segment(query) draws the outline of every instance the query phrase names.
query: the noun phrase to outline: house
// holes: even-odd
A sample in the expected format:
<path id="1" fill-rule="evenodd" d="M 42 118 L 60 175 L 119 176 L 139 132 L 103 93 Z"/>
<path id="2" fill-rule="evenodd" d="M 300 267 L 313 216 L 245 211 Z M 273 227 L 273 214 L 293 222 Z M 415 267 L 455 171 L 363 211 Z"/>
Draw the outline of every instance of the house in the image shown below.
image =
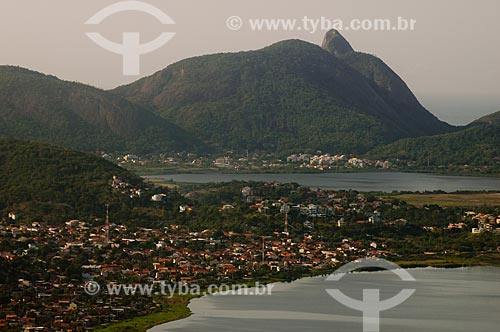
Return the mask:
<path id="1" fill-rule="evenodd" d="M 252 188 L 248 186 L 246 186 L 242 188 L 241 192 L 243 197 L 247 197 L 251 195 L 252 195 Z"/>
<path id="2" fill-rule="evenodd" d="M 188 205 L 184 204 L 179 206 L 179 212 L 182 213 L 186 212 L 190 212 L 194 209 Z"/>
<path id="3" fill-rule="evenodd" d="M 13 260 L 15 257 L 15 255 L 10 253 L 10 252 L 3 251 L 5 252 L 0 252 L 0 258 L 3 258 L 9 260 Z"/>
<path id="4" fill-rule="evenodd" d="M 320 214 L 320 208 L 322 208 L 318 205 L 314 204 L 308 204 L 307 207 L 302 207 L 301 209 L 301 213 L 310 217 L 318 217 Z M 322 216 L 324 214 L 322 213 L 321 213 Z"/>
<path id="5" fill-rule="evenodd" d="M 408 221 L 406 219 L 402 218 L 391 221 L 383 223 L 387 226 L 402 225 L 407 225 Z"/>
<path id="6" fill-rule="evenodd" d="M 222 211 L 226 211 L 233 210 L 234 208 L 234 206 L 229 204 L 224 204 L 226 205 L 223 205 L 221 209 Z"/>
<path id="7" fill-rule="evenodd" d="M 448 227 L 447 228 L 448 230 L 459 229 L 461 230 L 462 229 L 466 226 L 465 225 L 464 223 L 449 223 Z"/>
<path id="8" fill-rule="evenodd" d="M 151 197 L 151 201 L 156 202 L 161 202 L 165 199 L 167 195 L 165 194 L 156 194 Z"/>
<path id="9" fill-rule="evenodd" d="M 231 162 L 229 157 L 218 157 L 220 158 L 216 158 L 214 162 L 214 165 L 219 166 L 228 166 L 232 163 Z"/>

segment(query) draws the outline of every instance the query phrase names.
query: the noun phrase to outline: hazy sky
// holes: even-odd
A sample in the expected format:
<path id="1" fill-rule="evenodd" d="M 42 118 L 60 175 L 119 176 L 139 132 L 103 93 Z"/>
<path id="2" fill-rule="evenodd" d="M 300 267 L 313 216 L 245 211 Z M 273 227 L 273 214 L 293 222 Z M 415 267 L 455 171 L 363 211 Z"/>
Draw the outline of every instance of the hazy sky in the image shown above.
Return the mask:
<path id="1" fill-rule="evenodd" d="M 325 31 L 312 32 L 303 30 L 252 31 L 247 19 L 270 18 L 301 19 L 305 16 L 319 19 L 323 17 L 334 20 L 386 18 L 394 20 L 399 16 L 417 21 L 414 31 L 341 31 L 355 49 L 379 56 L 403 78 L 424 105 L 441 119 L 456 124 L 466 123 L 481 115 L 500 110 L 500 18 L 500 0 L 467 1 L 463 0 L 316 0 L 302 1 L 280 0 L 176 0 L 149 0 L 145 1 L 161 9 L 175 21 L 176 25 L 162 25 L 158 20 L 144 13 L 132 12 L 120 13 L 106 19 L 98 26 L 84 25 L 88 19 L 103 8 L 119 1 L 112 0 L 0 0 L 0 64 L 18 65 L 58 76 L 63 79 L 82 82 L 104 88 L 111 88 L 140 78 L 122 75 L 122 57 L 100 48 L 86 36 L 85 32 L 98 32 L 110 40 L 121 42 L 122 32 L 140 32 L 142 42 L 153 40 L 162 32 L 176 32 L 175 37 L 159 50 L 141 57 L 141 75 L 146 76 L 180 59 L 203 54 L 257 49 L 281 40 L 296 38 L 320 44 Z M 243 27 L 237 31 L 227 29 L 227 18 L 234 15 L 243 19 Z"/>

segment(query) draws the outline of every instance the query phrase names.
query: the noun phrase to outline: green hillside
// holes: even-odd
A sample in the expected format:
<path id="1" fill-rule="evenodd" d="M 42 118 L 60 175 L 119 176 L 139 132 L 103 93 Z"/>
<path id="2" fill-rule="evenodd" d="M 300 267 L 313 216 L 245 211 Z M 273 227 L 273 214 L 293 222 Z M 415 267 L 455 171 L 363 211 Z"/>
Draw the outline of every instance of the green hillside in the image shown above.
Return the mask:
<path id="1" fill-rule="evenodd" d="M 283 41 L 257 51 L 209 55 L 183 60 L 153 75 L 126 86 L 117 88 L 113 92 L 141 105 L 152 108 L 159 114 L 201 140 L 219 148 L 239 150 L 262 150 L 270 152 L 303 151 L 320 149 L 329 152 L 365 152 L 376 146 L 394 141 L 400 138 L 451 132 L 452 127 L 440 121 L 421 106 L 403 82 L 398 84 L 399 89 L 394 93 L 376 84 L 363 68 L 373 66 L 373 58 L 349 53 L 348 43 L 338 46 L 335 38 L 322 47 L 298 40 Z M 383 67 L 384 75 L 399 78 L 388 68 Z M 343 51 L 334 53 L 337 46 Z"/>
<path id="2" fill-rule="evenodd" d="M 43 144 L 2 138 L 0 142 L 0 210 L 4 216 L 11 211 L 16 211 L 29 220 L 51 220 L 65 221 L 65 218 L 96 215 L 102 216 L 104 204 L 111 204 L 115 206 L 126 206 L 131 199 L 118 192 L 111 187 L 112 176 L 117 176 L 134 186 L 143 187 L 142 182 L 140 178 L 117 166 L 98 157 L 66 149 Z M 125 214 L 127 209 L 122 209 Z"/>
<path id="3" fill-rule="evenodd" d="M 489 118 L 482 118 L 483 120 L 478 120 L 467 128 L 460 131 L 448 134 L 426 137 L 404 139 L 383 147 L 379 147 L 368 153 L 368 158 L 392 159 L 390 160 L 398 159 L 415 162 L 417 166 L 438 166 L 459 165 L 492 166 L 500 164 L 500 126 L 499 122 L 486 123 L 483 121 Z"/>
<path id="4" fill-rule="evenodd" d="M 500 126 L 500 111 L 493 113 L 482 117 L 472 122 L 469 126 L 473 126 L 485 124 Z"/>
<path id="5" fill-rule="evenodd" d="M 200 145 L 181 129 L 148 110 L 109 93 L 86 85 L 63 81 L 51 76 L 16 67 L 0 66 L 0 136 L 7 136 L 15 138 L 33 140 L 85 151 L 104 150 L 109 151 L 152 152 L 175 150 L 194 149 Z"/>

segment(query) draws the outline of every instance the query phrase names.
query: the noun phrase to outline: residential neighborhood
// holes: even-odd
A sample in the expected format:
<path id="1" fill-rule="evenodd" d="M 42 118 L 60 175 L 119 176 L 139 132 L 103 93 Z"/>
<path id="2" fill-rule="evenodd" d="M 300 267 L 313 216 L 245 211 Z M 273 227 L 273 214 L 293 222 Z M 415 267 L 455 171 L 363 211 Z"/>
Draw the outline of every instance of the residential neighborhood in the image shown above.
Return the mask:
<path id="1" fill-rule="evenodd" d="M 109 294 L 104 286 L 109 284 L 180 283 L 187 285 L 231 284 L 254 281 L 292 280 L 301 276 L 325 273 L 350 260 L 365 257 L 383 257 L 394 260 L 435 255 L 464 254 L 463 247 L 447 245 L 443 241 L 467 234 L 482 236 L 488 233 L 500 233 L 500 213 L 484 213 L 485 209 L 465 210 L 452 222 L 447 222 L 458 211 L 431 207 L 412 207 L 398 200 L 378 199 L 374 194 L 301 187 L 295 184 L 234 182 L 228 185 L 215 185 L 189 189 L 181 195 L 171 189 L 151 195 L 150 200 L 156 211 L 171 211 L 172 220 L 146 226 L 125 224 L 113 219 L 113 213 L 84 220 L 66 220 L 57 225 L 40 222 L 22 223 L 22 215 L 11 211 L 0 224 L 0 262 L 3 269 L 7 269 L 12 279 L 1 285 L 0 326 L 9 331 L 87 331 L 101 325 L 157 311 L 158 307 L 155 296 Z M 114 176 L 110 187 L 131 199 L 138 199 L 148 193 L 133 187 Z M 94 297 L 85 293 L 84 286 L 90 281 L 97 282 L 104 287 Z M 426 234 L 435 234 L 441 242 L 423 244 L 420 238 L 430 238 Z M 480 250 L 498 251 L 500 244 Z M 211 213 L 209 222 L 202 216 Z"/>

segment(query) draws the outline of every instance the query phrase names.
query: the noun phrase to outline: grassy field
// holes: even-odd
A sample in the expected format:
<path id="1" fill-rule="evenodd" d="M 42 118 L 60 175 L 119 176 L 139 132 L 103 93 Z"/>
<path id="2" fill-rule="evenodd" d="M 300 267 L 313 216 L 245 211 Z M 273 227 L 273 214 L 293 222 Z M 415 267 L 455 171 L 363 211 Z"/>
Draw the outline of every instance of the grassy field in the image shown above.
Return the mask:
<path id="1" fill-rule="evenodd" d="M 175 183 L 170 181 L 169 179 L 161 178 L 149 178 L 144 181 L 150 183 L 151 183 L 156 186 L 166 187 L 168 188 L 175 189 L 179 187 L 179 185 Z"/>
<path id="2" fill-rule="evenodd" d="M 433 204 L 441 206 L 461 206 L 465 207 L 484 206 L 500 206 L 500 193 L 472 193 L 468 194 L 406 194 L 390 196 L 381 196 L 382 199 L 399 199 L 413 205 L 418 206 L 429 205 Z"/>
<path id="3" fill-rule="evenodd" d="M 395 263 L 404 268 L 424 267 L 428 267 L 430 266 L 438 268 L 450 268 L 466 266 L 500 266 L 500 253 L 490 252 L 471 257 L 467 257 L 466 255 L 448 255 L 444 256 L 436 255 L 428 258 L 416 257 L 407 257 L 403 260 L 396 260 Z"/>
<path id="4" fill-rule="evenodd" d="M 217 171 L 222 170 L 216 167 L 200 166 L 195 165 L 177 164 L 173 165 L 156 163 L 152 163 L 144 165 L 129 163 L 121 166 L 124 168 L 137 174 L 141 176 L 156 175 L 163 175 L 185 173 L 193 173 L 209 171 Z"/>
<path id="5" fill-rule="evenodd" d="M 190 316 L 191 312 L 187 306 L 192 297 L 186 296 L 175 296 L 171 299 L 162 300 L 163 311 L 144 316 L 140 316 L 117 323 L 114 323 L 107 326 L 103 326 L 95 330 L 98 332 L 143 332 L 157 325 L 185 318 Z"/>

